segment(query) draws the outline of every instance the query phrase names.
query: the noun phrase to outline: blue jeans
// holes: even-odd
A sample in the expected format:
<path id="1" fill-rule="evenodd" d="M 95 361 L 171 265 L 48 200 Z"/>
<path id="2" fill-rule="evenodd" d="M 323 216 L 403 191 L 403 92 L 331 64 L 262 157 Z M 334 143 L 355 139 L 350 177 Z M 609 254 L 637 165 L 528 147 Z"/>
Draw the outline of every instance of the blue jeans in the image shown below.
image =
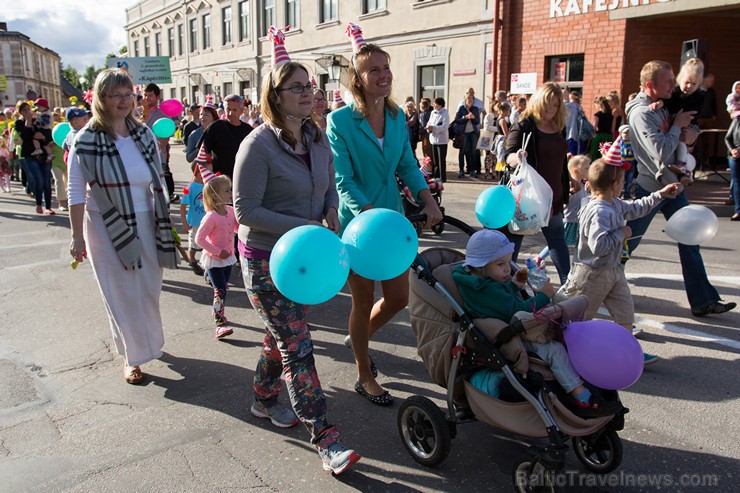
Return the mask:
<path id="1" fill-rule="evenodd" d="M 527 341 L 523 341 L 525 348 L 529 351 L 535 352 L 542 360 L 548 363 L 555 378 L 565 391 L 569 393 L 584 383 L 572 365 L 567 352 L 563 345 L 555 340 L 545 344 Z"/>
<path id="2" fill-rule="evenodd" d="M 51 208 L 51 163 L 33 158 L 26 159 L 28 173 L 32 176 L 33 188 L 36 203 L 37 207 L 42 205 L 42 194 L 46 210 Z"/>
<path id="3" fill-rule="evenodd" d="M 228 283 L 232 270 L 232 265 L 225 267 L 214 267 L 206 271 L 207 275 L 211 282 L 214 291 L 213 306 L 213 315 L 214 319 L 218 325 L 223 325 L 227 323 L 225 315 L 225 301 L 228 287 Z"/>
<path id="4" fill-rule="evenodd" d="M 542 227 L 542 232 L 550 251 L 553 263 L 557 271 L 561 284 L 564 284 L 570 271 L 570 263 L 568 246 L 565 241 L 565 231 L 563 219 L 563 213 L 551 216 L 547 227 Z M 523 236 L 510 233 L 507 226 L 499 229 L 516 245 L 511 259 L 516 262 L 523 238 Z"/>
<path id="5" fill-rule="evenodd" d="M 625 171 L 624 176 L 625 176 L 624 185 L 623 198 L 627 199 L 631 199 L 631 190 L 634 178 L 634 173 L 636 164 L 633 162 L 628 170 Z"/>
<path id="6" fill-rule="evenodd" d="M 731 177 L 730 194 L 735 203 L 734 208 L 734 213 L 740 214 L 740 187 L 737 187 L 736 185 L 738 178 L 738 167 L 737 160 L 730 158 L 728 160 L 730 171 Z"/>
<path id="7" fill-rule="evenodd" d="M 684 245 L 679 243 L 678 248 L 685 288 L 690 306 L 695 310 L 701 309 L 713 303 L 717 302 L 720 298 L 718 293 L 708 280 L 699 246 Z M 689 204 L 684 192 L 681 192 L 676 198 L 664 200 L 646 216 L 629 221 L 627 224 L 632 230 L 633 239 L 628 240 L 629 251 L 634 252 L 639 244 L 642 236 L 647 230 L 653 218 L 658 211 L 662 212 L 667 221 L 677 211 Z M 636 182 L 635 187 L 635 194 L 637 199 L 651 195 Z"/>
<path id="8" fill-rule="evenodd" d="M 467 161 L 467 172 L 470 173 L 474 171 L 479 174 L 480 170 L 480 161 L 476 147 L 478 142 L 479 134 L 478 132 L 470 132 L 464 134 L 464 143 L 463 148 L 459 150 L 459 154 L 458 158 L 459 162 L 459 168 L 461 172 L 464 170 L 464 161 Z"/>
<path id="9" fill-rule="evenodd" d="M 25 186 L 24 188 L 26 195 L 34 192 L 33 176 L 29 170 L 28 165 L 28 160 L 24 158 L 25 159 L 19 159 L 20 166 L 22 173 L 22 181 L 25 181 Z"/>

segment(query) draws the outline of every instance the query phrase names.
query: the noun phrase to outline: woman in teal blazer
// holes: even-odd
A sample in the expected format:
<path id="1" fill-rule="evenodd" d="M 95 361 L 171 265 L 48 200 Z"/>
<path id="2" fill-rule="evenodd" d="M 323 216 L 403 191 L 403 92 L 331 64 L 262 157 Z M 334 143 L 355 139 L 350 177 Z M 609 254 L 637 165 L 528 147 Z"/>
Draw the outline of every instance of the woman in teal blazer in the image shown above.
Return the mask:
<path id="1" fill-rule="evenodd" d="M 339 215 L 342 231 L 357 214 L 375 207 L 387 208 L 403 213 L 401 198 L 394 176 L 397 172 L 415 196 L 426 204 L 422 212 L 427 215 L 426 228 L 442 220 L 442 214 L 427 187 L 410 147 L 404 114 L 390 97 L 393 76 L 389 66 L 389 55 L 377 45 L 365 44 L 355 53 L 349 72 L 349 83 L 354 99 L 349 105 L 329 114 L 327 132 L 334 156 L 337 189 L 340 197 Z M 349 319 L 349 334 L 344 343 L 353 350 L 358 370 L 358 377 L 354 388 L 361 395 L 377 405 L 390 405 L 394 400 L 375 380 L 377 372 L 368 353 L 369 340 L 376 331 L 408 304 L 408 278 L 405 272 L 396 278 L 381 282 L 383 298 L 375 302 L 375 281 L 351 273 L 348 281 L 352 295 L 352 307 Z"/>

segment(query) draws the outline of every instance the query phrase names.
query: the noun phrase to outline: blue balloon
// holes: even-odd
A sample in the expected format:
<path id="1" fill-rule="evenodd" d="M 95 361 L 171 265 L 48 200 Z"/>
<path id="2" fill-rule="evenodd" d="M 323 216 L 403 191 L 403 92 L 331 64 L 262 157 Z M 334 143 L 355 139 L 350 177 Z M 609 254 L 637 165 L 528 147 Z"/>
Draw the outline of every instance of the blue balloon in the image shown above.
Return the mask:
<path id="1" fill-rule="evenodd" d="M 169 118 L 159 118 L 152 126 L 152 130 L 156 137 L 164 139 L 170 137 L 175 134 L 176 127 L 175 123 Z"/>
<path id="2" fill-rule="evenodd" d="M 349 259 L 346 247 L 335 233 L 326 228 L 313 225 L 296 227 L 284 234 L 276 243 L 272 251 L 269 263 L 270 274 L 277 289 L 288 299 L 301 304 L 318 304 L 329 300 L 339 292 L 346 282 L 349 272 Z"/>
<path id="3" fill-rule="evenodd" d="M 343 234 L 342 239 L 348 250 L 351 269 L 360 276 L 373 280 L 387 280 L 397 277 L 405 272 L 410 266 L 417 255 L 418 247 L 418 237 L 412 224 L 402 214 L 389 209 L 375 208 L 366 211 L 355 217 L 348 225 Z"/>
<path id="4" fill-rule="evenodd" d="M 508 187 L 501 185 L 486 188 L 478 197 L 475 204 L 475 212 L 478 219 L 485 228 L 494 229 L 505 226 L 513 218 L 516 207 L 516 203 L 512 193 Z"/>

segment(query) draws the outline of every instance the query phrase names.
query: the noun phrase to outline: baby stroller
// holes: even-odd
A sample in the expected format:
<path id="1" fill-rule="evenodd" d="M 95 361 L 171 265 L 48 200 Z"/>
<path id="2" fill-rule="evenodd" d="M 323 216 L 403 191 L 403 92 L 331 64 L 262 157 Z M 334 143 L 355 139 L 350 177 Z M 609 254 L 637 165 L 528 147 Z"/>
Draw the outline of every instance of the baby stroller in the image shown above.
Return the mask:
<path id="1" fill-rule="evenodd" d="M 396 173 L 396 179 L 404 209 L 404 213 L 407 218 L 415 216 L 419 216 L 423 209 L 423 204 L 418 202 L 413 196 L 411 192 L 400 177 Z M 441 205 L 444 186 L 440 179 L 424 174 L 430 191 L 439 206 L 443 213 L 444 209 Z M 441 235 L 444 230 L 444 222 L 441 222 L 431 227 L 432 232 L 436 235 Z M 424 221 L 411 221 L 416 231 L 418 236 L 421 236 L 423 228 Z M 424 171 L 424 167 L 422 167 L 422 172 Z"/>
<path id="2" fill-rule="evenodd" d="M 427 398 L 416 394 L 404 401 L 398 412 L 398 430 L 404 445 L 415 461 L 427 466 L 437 466 L 448 456 L 457 425 L 478 420 L 505 432 L 526 438 L 547 438 L 547 445 L 541 446 L 521 439 L 516 440 L 528 446 L 528 453 L 513 464 L 512 475 L 516 491 L 556 491 L 555 474 L 565 466 L 566 441 L 570 439 L 577 458 L 590 472 L 605 474 L 620 466 L 623 454 L 622 443 L 616 431 L 623 429 L 626 410 L 623 406 L 616 415 L 587 419 L 576 416 L 565 404 L 569 397 L 555 381 L 546 364 L 525 350 L 519 335 L 541 324 L 537 318 L 524 316 L 510 324 L 494 319 L 472 319 L 462 306 L 462 300 L 451 273 L 465 255 L 451 249 L 436 246 L 421 253 L 412 266 L 415 272 L 410 273 L 410 310 L 412 327 L 417 337 L 418 352 L 434 382 L 446 389 L 447 414 Z M 493 397 L 471 385 L 467 379 L 480 368 L 500 369 L 506 375 L 501 385 L 508 384 L 514 395 L 522 397 L 521 402 L 508 402 Z M 583 297 L 576 297 L 545 309 L 542 314 L 549 320 L 557 320 L 584 309 L 586 301 Z M 616 392 L 600 391 L 603 399 L 620 402 Z M 445 221 L 460 228 L 460 221 L 445 217 Z M 462 223 L 464 233 L 472 234 L 475 230 Z"/>

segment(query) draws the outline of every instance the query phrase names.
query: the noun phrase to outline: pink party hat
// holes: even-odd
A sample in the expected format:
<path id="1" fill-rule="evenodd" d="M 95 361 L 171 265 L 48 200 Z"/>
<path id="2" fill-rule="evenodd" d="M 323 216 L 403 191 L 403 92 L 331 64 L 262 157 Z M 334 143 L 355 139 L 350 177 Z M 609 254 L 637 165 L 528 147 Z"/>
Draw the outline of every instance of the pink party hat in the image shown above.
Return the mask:
<path id="1" fill-rule="evenodd" d="M 216 110 L 216 107 L 214 103 L 213 96 L 212 94 L 208 94 L 205 98 L 205 102 L 203 106 L 211 109 Z"/>
<path id="2" fill-rule="evenodd" d="M 285 34 L 279 29 L 275 28 L 275 26 L 269 26 L 269 36 L 273 44 L 272 57 L 272 67 L 275 68 L 283 64 L 290 62 L 291 60 L 285 48 Z M 285 28 L 288 30 L 289 26 Z"/>
<path id="3" fill-rule="evenodd" d="M 343 99 L 341 95 L 341 90 L 337 89 L 335 90 L 334 91 L 334 96 L 333 94 L 334 100 L 333 98 L 334 103 L 344 103 Z"/>
<path id="4" fill-rule="evenodd" d="M 357 25 L 353 23 L 349 23 L 346 29 L 346 36 L 350 37 L 353 49 L 353 53 L 357 53 L 361 48 L 363 46 L 367 44 L 363 37 L 361 28 Z"/>

